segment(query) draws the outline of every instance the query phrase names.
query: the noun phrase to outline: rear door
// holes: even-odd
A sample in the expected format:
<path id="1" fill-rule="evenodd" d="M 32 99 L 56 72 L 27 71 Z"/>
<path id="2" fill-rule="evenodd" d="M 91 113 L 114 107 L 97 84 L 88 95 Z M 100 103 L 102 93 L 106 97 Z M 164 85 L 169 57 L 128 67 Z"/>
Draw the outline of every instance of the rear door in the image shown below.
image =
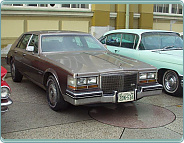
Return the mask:
<path id="1" fill-rule="evenodd" d="M 109 50 L 114 53 L 122 55 L 136 59 L 140 58 L 139 57 L 139 51 L 137 50 L 136 49 L 138 41 L 138 35 L 126 33 L 114 33 L 116 34 L 111 34 L 106 37 L 106 43 L 108 50 Z"/>

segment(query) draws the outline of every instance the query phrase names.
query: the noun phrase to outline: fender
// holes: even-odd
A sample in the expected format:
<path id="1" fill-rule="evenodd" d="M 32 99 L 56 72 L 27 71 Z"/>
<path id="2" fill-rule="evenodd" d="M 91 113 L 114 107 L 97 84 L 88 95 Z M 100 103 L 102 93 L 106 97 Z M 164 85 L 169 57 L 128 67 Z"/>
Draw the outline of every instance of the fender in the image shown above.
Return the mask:
<path id="1" fill-rule="evenodd" d="M 57 73 L 55 72 L 56 71 L 50 68 L 49 68 L 45 70 L 43 76 L 44 74 L 43 79 L 43 84 L 46 88 L 47 83 L 47 79 L 50 74 L 52 74 L 56 80 L 57 83 L 59 87 L 60 92 L 62 95 L 62 91 L 60 87 L 59 80 Z"/>

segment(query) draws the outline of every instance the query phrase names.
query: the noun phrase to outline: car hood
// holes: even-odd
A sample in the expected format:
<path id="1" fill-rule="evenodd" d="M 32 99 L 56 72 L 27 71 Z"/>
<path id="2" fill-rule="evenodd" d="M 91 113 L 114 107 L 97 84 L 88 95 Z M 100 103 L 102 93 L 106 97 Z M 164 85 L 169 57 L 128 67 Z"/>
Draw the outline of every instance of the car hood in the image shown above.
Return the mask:
<path id="1" fill-rule="evenodd" d="M 77 74 L 101 73 L 108 72 L 127 71 L 132 71 L 151 70 L 156 69 L 156 68 L 148 64 L 129 58 L 108 52 L 79 52 L 77 53 L 55 53 L 45 54 L 45 57 L 52 61 L 53 63 L 58 64 L 61 66 L 64 66 L 67 70 Z"/>

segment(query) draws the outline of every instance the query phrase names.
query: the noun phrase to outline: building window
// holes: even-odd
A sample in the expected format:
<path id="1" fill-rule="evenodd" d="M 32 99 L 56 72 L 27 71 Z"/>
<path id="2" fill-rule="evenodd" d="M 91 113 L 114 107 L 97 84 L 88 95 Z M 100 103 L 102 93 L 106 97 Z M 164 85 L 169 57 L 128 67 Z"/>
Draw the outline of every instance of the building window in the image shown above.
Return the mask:
<path id="1" fill-rule="evenodd" d="M 3 6 L 12 6 L 27 7 L 44 7 L 59 8 L 77 8 L 86 9 L 90 9 L 90 4 L 3 4 Z"/>
<path id="2" fill-rule="evenodd" d="M 3 6 L 23 6 L 23 4 L 3 4 Z"/>
<path id="3" fill-rule="evenodd" d="M 155 4 L 154 7 L 154 12 L 167 13 L 169 13 L 169 4 Z"/>
<path id="4" fill-rule="evenodd" d="M 182 11 L 182 5 L 180 4 L 154 4 L 154 12 L 164 13 L 175 14 L 182 14 L 183 9 Z"/>
<path id="5" fill-rule="evenodd" d="M 177 14 L 182 14 L 182 5 L 176 4 L 172 4 L 172 13 Z"/>
<path id="6" fill-rule="evenodd" d="M 68 8 L 80 8 L 89 9 L 89 4 L 62 4 L 61 7 Z"/>
<path id="7" fill-rule="evenodd" d="M 62 4 L 61 7 L 68 8 L 70 8 L 70 4 Z"/>
<path id="8" fill-rule="evenodd" d="M 27 4 L 23 6 L 36 7 L 48 7 L 48 4 Z"/>

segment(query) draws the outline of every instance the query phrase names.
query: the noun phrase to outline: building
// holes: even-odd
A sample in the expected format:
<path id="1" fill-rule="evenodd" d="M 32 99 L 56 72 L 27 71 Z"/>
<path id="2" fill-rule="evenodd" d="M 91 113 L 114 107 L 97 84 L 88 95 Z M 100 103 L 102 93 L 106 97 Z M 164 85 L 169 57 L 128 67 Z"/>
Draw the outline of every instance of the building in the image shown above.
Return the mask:
<path id="1" fill-rule="evenodd" d="M 151 29 L 155 29 L 170 30 L 179 32 L 183 32 L 183 22 L 182 5 L 178 4 L 3 4 L 1 8 L 1 48 L 7 47 L 8 44 L 12 44 L 23 32 L 39 30 L 64 30 L 81 31 L 93 34 L 97 39 L 105 32 L 113 29 L 128 28 Z"/>

